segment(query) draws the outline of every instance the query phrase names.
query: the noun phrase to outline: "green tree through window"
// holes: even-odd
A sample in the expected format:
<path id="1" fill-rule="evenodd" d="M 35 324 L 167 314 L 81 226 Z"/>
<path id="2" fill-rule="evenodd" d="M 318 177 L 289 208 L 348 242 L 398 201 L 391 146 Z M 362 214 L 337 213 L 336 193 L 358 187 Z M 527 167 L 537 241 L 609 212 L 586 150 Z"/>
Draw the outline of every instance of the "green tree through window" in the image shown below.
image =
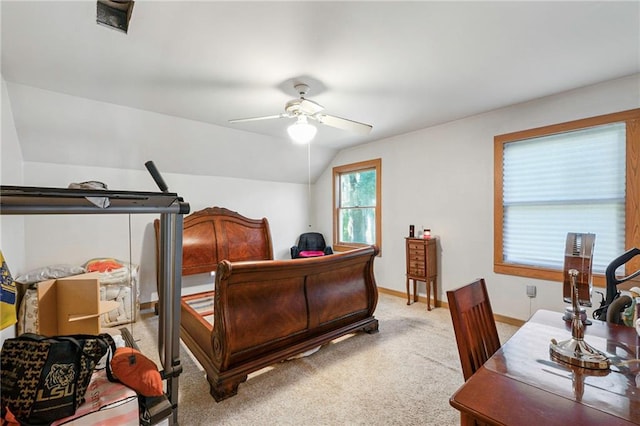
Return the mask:
<path id="1" fill-rule="evenodd" d="M 359 246 L 376 244 L 380 247 L 380 184 L 381 162 L 379 159 L 370 161 L 342 166 L 334 168 L 334 212 L 334 246 L 343 246 L 343 250 Z"/>
<path id="2" fill-rule="evenodd" d="M 375 236 L 376 176 L 375 170 L 366 170 L 357 172 L 341 174 L 340 179 L 340 233 L 340 241 L 365 244 L 373 244 Z"/>

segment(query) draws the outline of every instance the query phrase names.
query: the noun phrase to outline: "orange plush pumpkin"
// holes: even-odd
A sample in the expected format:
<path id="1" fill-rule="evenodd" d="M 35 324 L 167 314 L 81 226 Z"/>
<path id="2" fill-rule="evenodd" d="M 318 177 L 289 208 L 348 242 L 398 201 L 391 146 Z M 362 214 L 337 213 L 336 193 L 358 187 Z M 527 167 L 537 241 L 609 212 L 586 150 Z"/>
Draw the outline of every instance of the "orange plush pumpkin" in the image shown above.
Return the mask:
<path id="1" fill-rule="evenodd" d="M 111 369 L 115 378 L 141 395 L 149 397 L 163 395 L 164 391 L 161 376 L 155 363 L 137 350 L 129 347 L 122 347 L 116 349 L 115 353 L 111 361 Z"/>

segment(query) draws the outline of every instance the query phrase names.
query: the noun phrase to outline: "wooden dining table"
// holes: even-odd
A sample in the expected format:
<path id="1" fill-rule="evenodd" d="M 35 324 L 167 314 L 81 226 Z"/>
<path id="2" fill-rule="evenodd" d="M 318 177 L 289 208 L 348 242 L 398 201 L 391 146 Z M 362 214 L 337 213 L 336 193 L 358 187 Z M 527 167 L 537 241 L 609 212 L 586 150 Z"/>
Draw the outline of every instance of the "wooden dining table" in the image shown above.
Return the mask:
<path id="1" fill-rule="evenodd" d="M 562 320 L 562 313 L 539 310 L 479 369 L 451 396 L 449 404 L 467 416 L 490 425 L 531 425 L 535 424 L 554 425 L 640 425 L 640 364 L 634 361 L 640 357 L 640 340 L 634 328 L 592 320 L 592 324 L 587 326 L 584 339 L 591 346 L 607 354 L 612 365 L 607 370 L 594 370 L 566 364 L 551 357 L 548 347 L 552 339 L 562 342 L 571 338 L 571 324 Z"/>

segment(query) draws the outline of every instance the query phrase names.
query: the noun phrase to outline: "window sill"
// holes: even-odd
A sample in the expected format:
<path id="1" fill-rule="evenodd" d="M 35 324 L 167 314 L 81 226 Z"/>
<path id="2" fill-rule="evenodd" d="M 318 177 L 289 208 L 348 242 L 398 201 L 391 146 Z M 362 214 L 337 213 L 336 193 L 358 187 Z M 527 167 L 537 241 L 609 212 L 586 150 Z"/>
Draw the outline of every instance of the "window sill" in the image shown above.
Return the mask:
<path id="1" fill-rule="evenodd" d="M 558 282 L 561 285 L 564 281 L 563 271 L 545 268 L 523 265 L 499 263 L 494 263 L 494 273 L 501 274 L 510 275 Z M 594 286 L 605 288 L 606 286 L 606 281 L 603 274 L 596 274 L 594 273 L 592 277 Z"/>
<path id="2" fill-rule="evenodd" d="M 364 247 L 367 247 L 371 245 L 367 244 L 354 244 L 356 243 L 347 245 L 346 244 L 336 245 L 332 246 L 334 252 L 344 252 Z M 380 247 L 378 247 L 379 250 L 378 257 L 382 257 L 381 256 L 382 251 Z"/>

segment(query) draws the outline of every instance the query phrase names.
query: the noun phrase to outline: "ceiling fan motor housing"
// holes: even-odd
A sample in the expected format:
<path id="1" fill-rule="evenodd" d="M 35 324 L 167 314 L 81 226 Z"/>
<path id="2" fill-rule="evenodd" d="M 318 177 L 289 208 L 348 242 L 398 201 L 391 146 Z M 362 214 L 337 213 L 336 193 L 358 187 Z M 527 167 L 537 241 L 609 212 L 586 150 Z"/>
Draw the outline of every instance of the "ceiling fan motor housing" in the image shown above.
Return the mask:
<path id="1" fill-rule="evenodd" d="M 301 100 L 299 99 L 295 99 L 290 101 L 285 105 L 285 111 L 292 116 L 296 116 L 300 114 L 300 106 Z"/>

